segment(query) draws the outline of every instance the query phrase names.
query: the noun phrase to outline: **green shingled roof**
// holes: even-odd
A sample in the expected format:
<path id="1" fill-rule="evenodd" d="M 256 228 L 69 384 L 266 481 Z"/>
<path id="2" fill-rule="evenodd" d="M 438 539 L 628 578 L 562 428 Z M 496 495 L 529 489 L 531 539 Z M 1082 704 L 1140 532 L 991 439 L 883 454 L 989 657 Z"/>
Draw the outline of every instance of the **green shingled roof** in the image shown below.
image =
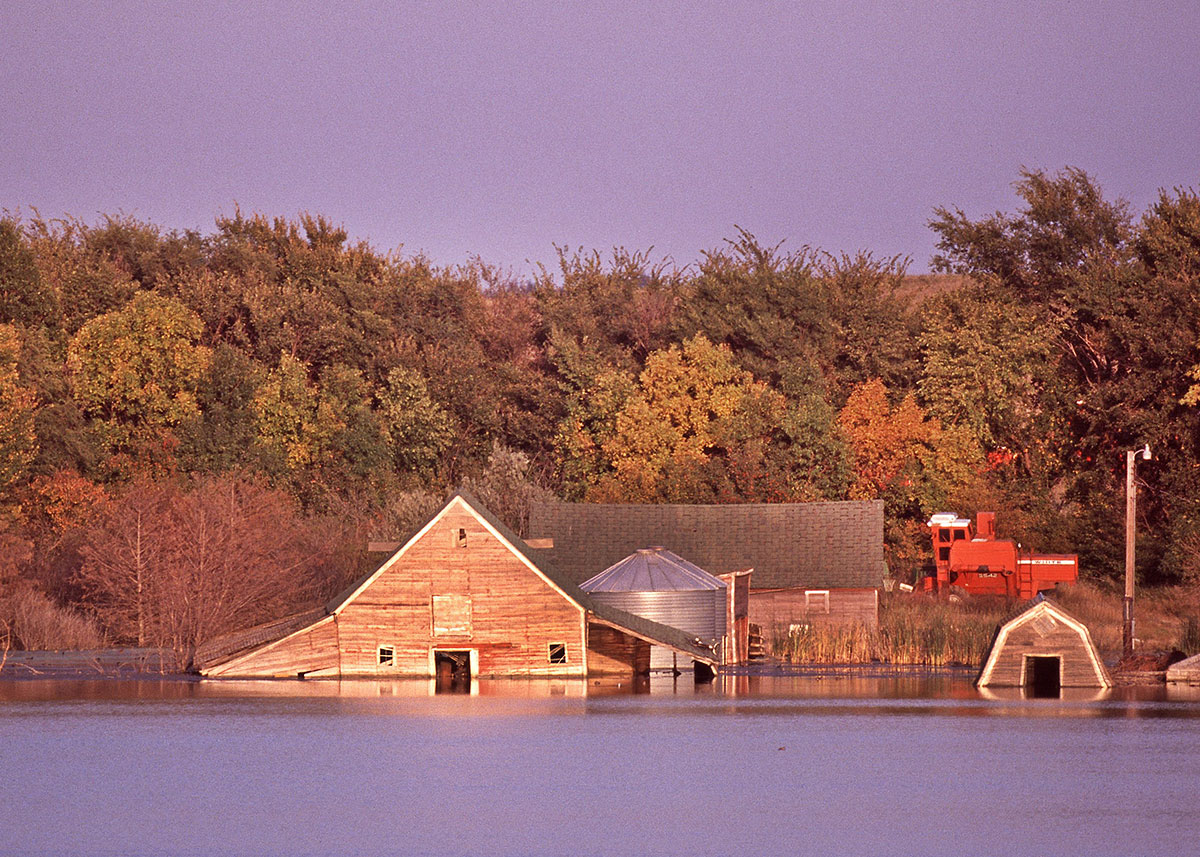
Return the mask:
<path id="1" fill-rule="evenodd" d="M 599 504 L 554 502 L 533 504 L 530 519 L 530 538 L 552 538 L 554 547 L 535 550 L 541 561 L 554 565 L 571 581 L 582 582 L 639 549 L 660 545 L 715 575 L 752 568 L 751 586 L 756 589 L 789 588 L 879 588 L 885 574 L 882 501 L 838 501 L 809 503 L 701 505 L 664 504 Z"/>

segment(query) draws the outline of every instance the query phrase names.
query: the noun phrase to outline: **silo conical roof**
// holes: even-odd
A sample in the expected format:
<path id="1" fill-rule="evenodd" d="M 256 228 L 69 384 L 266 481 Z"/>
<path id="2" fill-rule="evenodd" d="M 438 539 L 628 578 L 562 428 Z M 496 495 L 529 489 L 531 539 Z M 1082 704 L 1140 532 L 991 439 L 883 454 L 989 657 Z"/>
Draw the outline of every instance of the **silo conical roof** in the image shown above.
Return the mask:
<path id="1" fill-rule="evenodd" d="M 586 592 L 654 592 L 721 590 L 728 588 L 726 583 L 664 547 L 653 547 L 637 551 L 579 585 Z"/>

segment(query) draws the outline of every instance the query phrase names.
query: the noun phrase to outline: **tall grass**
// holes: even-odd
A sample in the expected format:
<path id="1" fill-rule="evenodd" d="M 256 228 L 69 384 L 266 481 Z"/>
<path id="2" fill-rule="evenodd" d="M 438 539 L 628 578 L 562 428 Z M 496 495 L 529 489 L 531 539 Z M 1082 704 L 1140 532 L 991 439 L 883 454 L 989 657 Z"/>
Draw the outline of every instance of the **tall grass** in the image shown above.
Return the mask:
<path id="1" fill-rule="evenodd" d="M 890 595 L 881 599 L 879 623 L 874 629 L 863 625 L 811 625 L 780 629 L 773 637 L 773 654 L 782 660 L 793 663 L 873 663 L 934 666 L 955 665 L 979 666 L 997 625 L 1007 611 L 1004 603 L 970 603 L 948 602 L 902 595 Z"/>
<path id="2" fill-rule="evenodd" d="M 19 588 L 0 596 L 0 650 L 73 650 L 102 648 L 106 643 L 97 624 L 91 617 L 58 605 L 42 593 L 28 588 Z"/>
<path id="3" fill-rule="evenodd" d="M 948 601 L 897 593 L 882 593 L 878 627 L 809 625 L 777 628 L 771 638 L 773 656 L 790 663 L 876 663 L 906 665 L 980 665 L 997 627 L 1023 606 L 1020 602 L 982 598 Z M 1179 648 L 1189 655 L 1200 651 L 1200 585 L 1141 590 L 1135 597 L 1135 629 L 1139 652 L 1164 652 Z M 1123 648 L 1123 591 L 1112 585 L 1082 582 L 1058 590 L 1051 598 L 1087 626 L 1101 656 L 1116 660 Z"/>

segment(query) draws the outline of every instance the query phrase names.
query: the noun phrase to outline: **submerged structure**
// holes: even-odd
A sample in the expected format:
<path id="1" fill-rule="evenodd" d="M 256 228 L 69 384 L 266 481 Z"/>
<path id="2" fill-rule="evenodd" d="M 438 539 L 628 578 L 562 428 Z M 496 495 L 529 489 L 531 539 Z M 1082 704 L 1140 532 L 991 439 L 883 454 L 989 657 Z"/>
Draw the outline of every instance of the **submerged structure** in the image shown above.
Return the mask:
<path id="1" fill-rule="evenodd" d="M 878 618 L 878 596 L 886 571 L 883 548 L 883 501 L 838 501 L 806 503 L 689 505 L 675 504 L 606 504 L 551 502 L 534 504 L 530 517 L 530 545 L 570 579 L 580 584 L 639 549 L 658 544 L 719 577 L 752 568 L 748 596 L 749 621 L 767 630 L 786 630 L 794 624 L 860 623 L 875 626 Z"/>
<path id="2" fill-rule="evenodd" d="M 722 646 L 722 662 L 729 663 L 737 645 L 726 639 L 730 614 L 737 612 L 737 605 L 730 600 L 736 589 L 729 583 L 710 574 L 689 561 L 662 547 L 652 547 L 638 550 L 579 585 L 596 602 L 616 607 L 638 616 L 680 629 L 715 647 Z M 679 668 L 677 652 L 656 645 L 651 652 L 651 668 L 658 670 Z"/>
<path id="3" fill-rule="evenodd" d="M 1194 655 L 1169 666 L 1166 671 L 1166 680 L 1168 684 L 1181 685 L 1200 687 L 1200 655 Z"/>
<path id="4" fill-rule="evenodd" d="M 472 497 L 460 492 L 373 572 L 322 608 L 212 641 L 196 653 L 195 666 L 202 675 L 212 677 L 426 677 L 643 675 L 649 672 L 651 644 L 715 670 L 719 655 L 695 635 L 630 613 L 594 599 L 554 569 Z"/>
<path id="5" fill-rule="evenodd" d="M 1020 687 L 1035 696 L 1058 696 L 1063 688 L 1109 688 L 1111 682 L 1086 626 L 1049 600 L 1041 598 L 998 627 L 976 682 L 979 687 Z"/>

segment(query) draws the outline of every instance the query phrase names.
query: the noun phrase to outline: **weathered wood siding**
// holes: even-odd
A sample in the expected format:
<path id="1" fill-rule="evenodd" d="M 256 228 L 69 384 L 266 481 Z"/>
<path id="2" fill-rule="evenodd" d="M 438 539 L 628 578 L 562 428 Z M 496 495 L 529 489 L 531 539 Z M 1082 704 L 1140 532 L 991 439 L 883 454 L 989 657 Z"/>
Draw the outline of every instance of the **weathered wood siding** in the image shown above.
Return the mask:
<path id="1" fill-rule="evenodd" d="M 433 649 L 478 652 L 478 675 L 584 675 L 584 612 L 529 566 L 460 502 L 455 504 L 401 555 L 391 563 L 337 614 L 343 675 L 431 675 Z M 567 663 L 550 664 L 549 645 L 566 644 Z M 379 646 L 394 646 L 393 664 L 379 664 Z"/>
<path id="2" fill-rule="evenodd" d="M 1003 626 L 986 658 L 979 682 L 987 686 L 1018 687 L 1026 684 L 1026 656 L 1060 657 L 1061 687 L 1088 687 L 1107 686 L 1108 679 L 1086 632 L 1071 625 L 1067 618 L 1043 609 L 1027 611 Z"/>
<path id="3" fill-rule="evenodd" d="M 333 617 L 327 617 L 303 630 L 272 644 L 260 648 L 209 670 L 207 675 L 228 677 L 249 676 L 291 677 L 336 670 L 339 664 L 338 641 L 338 629 Z"/>
<path id="4" fill-rule="evenodd" d="M 590 675 L 644 675 L 649 673 L 651 645 L 645 641 L 598 623 L 588 623 L 588 659 Z"/>
<path id="5" fill-rule="evenodd" d="M 801 623 L 816 624 L 846 624 L 859 623 L 874 627 L 878 621 L 878 589 L 840 589 L 820 590 L 786 589 L 757 590 L 752 588 L 749 597 L 749 621 L 762 627 L 768 639 L 774 631 L 786 631 L 789 625 Z"/>
<path id="6" fill-rule="evenodd" d="M 1167 683 L 1195 686 L 1200 686 L 1200 655 L 1195 655 L 1168 667 L 1166 674 Z"/>

